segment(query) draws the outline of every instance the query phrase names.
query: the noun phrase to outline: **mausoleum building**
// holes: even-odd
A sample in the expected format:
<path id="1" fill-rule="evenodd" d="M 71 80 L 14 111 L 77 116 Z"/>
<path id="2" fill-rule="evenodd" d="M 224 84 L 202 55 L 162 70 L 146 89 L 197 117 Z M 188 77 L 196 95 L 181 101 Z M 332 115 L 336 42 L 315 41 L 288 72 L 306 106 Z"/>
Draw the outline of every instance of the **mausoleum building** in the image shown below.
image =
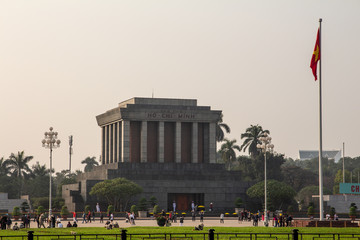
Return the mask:
<path id="1" fill-rule="evenodd" d="M 166 162 L 183 163 L 215 163 L 216 153 L 216 143 L 215 139 L 216 129 L 216 122 L 220 119 L 221 111 L 215 111 L 210 109 L 210 107 L 197 106 L 197 100 L 181 99 L 134 98 L 119 104 L 117 108 L 112 109 L 98 116 L 97 119 L 98 124 L 101 128 L 102 150 L 102 164 L 107 164 L 117 162 L 141 162 L 162 163 Z"/>
<path id="2" fill-rule="evenodd" d="M 197 106 L 197 100 L 189 99 L 140 98 L 136 97 L 120 103 L 117 107 L 97 116 L 96 120 L 101 130 L 101 166 L 95 167 L 92 172 L 84 173 L 79 176 L 78 183 L 63 186 L 63 197 L 68 208 L 72 211 L 83 211 L 84 204 L 95 205 L 100 200 L 93 196 L 89 195 L 92 186 L 103 180 L 124 177 L 140 185 L 144 190 L 142 196 L 148 199 L 152 196 L 157 197 L 160 208 L 171 209 L 173 201 L 177 202 L 178 210 L 189 210 L 192 200 L 198 205 L 209 205 L 211 201 L 217 209 L 233 208 L 235 197 L 246 198 L 245 193 L 249 183 L 242 183 L 240 172 L 230 172 L 225 170 L 224 164 L 216 163 L 216 126 L 221 117 L 221 111 L 212 109 L 208 106 Z"/>

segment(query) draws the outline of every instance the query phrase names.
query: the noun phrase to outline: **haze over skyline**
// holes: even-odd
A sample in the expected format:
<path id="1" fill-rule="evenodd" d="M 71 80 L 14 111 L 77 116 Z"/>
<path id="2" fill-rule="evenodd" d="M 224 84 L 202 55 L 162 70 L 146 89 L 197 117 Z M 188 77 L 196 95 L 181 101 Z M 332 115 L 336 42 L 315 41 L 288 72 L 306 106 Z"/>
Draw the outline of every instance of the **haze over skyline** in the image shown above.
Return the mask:
<path id="1" fill-rule="evenodd" d="M 41 141 L 50 127 L 57 131 L 62 142 L 61 147 L 53 151 L 53 166 L 57 172 L 68 168 L 69 154 L 68 136 L 74 135 L 72 170 L 85 168 L 80 162 L 88 156 L 100 157 L 100 130 L 94 117 L 116 107 L 121 102 L 133 97 L 148 97 L 167 98 L 182 98 L 197 99 L 200 106 L 210 106 L 214 110 L 223 110 L 224 122 L 230 126 L 232 133 L 225 135 L 229 139 L 236 139 L 241 146 L 240 135 L 252 124 L 258 124 L 270 131 L 276 151 L 294 159 L 298 158 L 298 149 L 315 150 L 319 149 L 318 116 L 318 85 L 315 81 L 309 66 L 319 24 L 319 18 L 323 18 L 322 29 L 323 130 L 323 150 L 341 149 L 345 141 L 345 155 L 352 157 L 360 156 L 357 123 L 360 116 L 358 90 L 359 89 L 360 35 L 360 2 L 355 0 L 343 1 L 324 0 L 314 1 L 263 0 L 245 1 L 163 1 L 115 1 L 77 0 L 53 1 L 39 0 L 25 1 L 0 1 L 0 81 L 2 89 L 0 96 L 1 121 L 0 128 L 0 157 L 8 158 L 10 154 L 22 151 L 34 157 L 30 164 L 40 163 L 49 166 L 49 150 L 42 147 Z M 247 155 L 242 152 L 237 155 Z"/>

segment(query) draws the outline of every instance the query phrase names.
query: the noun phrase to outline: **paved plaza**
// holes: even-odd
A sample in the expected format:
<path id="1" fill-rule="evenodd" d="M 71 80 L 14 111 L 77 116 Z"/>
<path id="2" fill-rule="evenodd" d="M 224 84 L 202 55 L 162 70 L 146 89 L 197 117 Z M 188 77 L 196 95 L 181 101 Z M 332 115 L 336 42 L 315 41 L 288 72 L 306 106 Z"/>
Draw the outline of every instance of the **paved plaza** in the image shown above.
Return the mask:
<path id="1" fill-rule="evenodd" d="M 204 227 L 248 227 L 252 226 L 252 220 L 250 223 L 249 221 L 239 222 L 235 218 L 227 219 L 225 217 L 224 223 L 220 223 L 219 218 L 208 218 L 203 221 Z M 130 223 L 125 222 L 125 218 L 115 218 L 114 223 L 117 222 L 120 228 L 124 228 L 137 226 L 158 227 L 156 220 L 151 218 L 145 219 L 135 219 L 135 225 L 131 225 Z M 78 220 L 78 227 L 104 227 L 107 220 L 104 219 L 104 223 L 100 223 L 97 218 L 95 222 L 87 223 L 82 223 L 82 220 Z M 183 226 L 189 227 L 193 227 L 197 226 L 201 224 L 199 218 L 194 221 L 193 222 L 189 216 L 189 218 L 185 218 Z M 176 223 L 171 223 L 171 226 L 180 226 L 179 219 Z M 67 221 L 61 221 L 65 227 L 67 223 L 70 220 L 72 224 L 72 218 Z M 263 226 L 263 222 L 259 222 L 259 226 Z"/>

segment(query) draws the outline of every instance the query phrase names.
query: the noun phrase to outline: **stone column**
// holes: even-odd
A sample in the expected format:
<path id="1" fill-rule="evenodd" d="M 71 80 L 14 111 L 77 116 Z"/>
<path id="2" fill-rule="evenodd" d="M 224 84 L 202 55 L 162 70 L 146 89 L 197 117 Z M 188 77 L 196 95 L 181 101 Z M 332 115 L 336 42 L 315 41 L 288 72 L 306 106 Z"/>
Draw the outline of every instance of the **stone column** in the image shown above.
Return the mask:
<path id="1" fill-rule="evenodd" d="M 191 139 L 192 145 L 192 157 L 191 162 L 194 163 L 198 163 L 198 124 L 197 122 L 193 122 L 192 125 L 192 141 Z"/>
<path id="2" fill-rule="evenodd" d="M 140 161 L 143 162 L 147 162 L 147 121 L 142 121 L 141 130 L 141 141 L 140 145 L 141 149 L 141 154 Z"/>
<path id="3" fill-rule="evenodd" d="M 105 164 L 105 126 L 101 127 L 101 158 L 102 164 Z"/>
<path id="4" fill-rule="evenodd" d="M 159 163 L 163 163 L 164 161 L 164 122 L 162 121 L 160 121 L 158 131 L 159 131 L 158 136 L 158 161 Z"/>
<path id="5" fill-rule="evenodd" d="M 111 162 L 117 162 L 117 123 L 113 123 L 112 126 L 112 137 L 113 145 L 112 150 L 113 158 L 112 156 L 113 161 Z"/>
<path id="6" fill-rule="evenodd" d="M 114 144 L 114 137 L 113 139 L 114 128 L 113 124 L 110 124 L 109 127 L 109 144 L 110 142 L 109 149 L 110 149 L 109 154 L 109 162 L 112 163 L 113 163 L 113 158 L 114 148 L 113 150 Z"/>
<path id="7" fill-rule="evenodd" d="M 122 158 L 122 162 L 129 162 L 130 160 L 130 121 L 126 120 L 123 120 L 122 123 Z"/>
<path id="8" fill-rule="evenodd" d="M 121 122 L 117 122 L 117 161 L 120 162 L 122 161 L 122 150 L 121 152 L 122 148 L 122 122 L 120 121 Z"/>
<path id="9" fill-rule="evenodd" d="M 106 125 L 105 128 L 105 163 L 108 164 L 109 162 L 109 125 Z"/>
<path id="10" fill-rule="evenodd" d="M 175 129 L 175 162 L 177 163 L 181 163 L 181 122 L 176 122 Z"/>
<path id="11" fill-rule="evenodd" d="M 212 163 L 216 163 L 216 123 L 209 123 L 209 162 Z"/>

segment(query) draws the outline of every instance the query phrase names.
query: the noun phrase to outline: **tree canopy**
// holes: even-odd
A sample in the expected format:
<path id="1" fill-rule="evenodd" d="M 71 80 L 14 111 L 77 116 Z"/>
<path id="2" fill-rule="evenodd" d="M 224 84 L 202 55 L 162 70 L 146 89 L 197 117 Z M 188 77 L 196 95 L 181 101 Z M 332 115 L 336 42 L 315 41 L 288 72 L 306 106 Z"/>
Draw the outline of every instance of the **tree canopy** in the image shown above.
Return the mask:
<path id="1" fill-rule="evenodd" d="M 99 198 L 105 199 L 108 203 L 114 206 L 116 210 L 120 210 L 121 211 L 126 210 L 131 199 L 134 196 L 141 193 L 144 190 L 139 185 L 127 179 L 123 178 L 117 178 L 110 180 L 106 180 L 98 183 L 93 186 L 90 192 L 90 195 L 95 195 Z"/>
<path id="2" fill-rule="evenodd" d="M 96 161 L 96 157 L 88 157 L 80 163 L 85 164 L 84 171 L 85 172 L 90 172 L 94 167 L 99 165 L 100 164 Z"/>
<path id="3" fill-rule="evenodd" d="M 246 149 L 248 149 L 249 155 L 252 157 L 254 157 L 258 155 L 258 153 L 257 144 L 261 144 L 261 141 L 258 139 L 263 136 L 264 136 L 264 133 L 268 133 L 269 135 L 270 131 L 268 130 L 263 130 L 262 126 L 258 125 L 251 125 L 250 127 L 246 129 L 246 132 L 241 134 L 241 139 L 245 139 L 242 145 L 241 146 L 241 150 L 246 151 Z"/>
<path id="4" fill-rule="evenodd" d="M 222 144 L 220 149 L 219 152 L 221 155 L 222 160 L 228 165 L 228 170 L 232 169 L 231 168 L 231 163 L 236 160 L 236 155 L 235 150 L 236 150 L 240 151 L 240 147 L 234 143 L 236 143 L 236 139 L 232 140 L 231 141 L 225 138 L 224 141 L 224 143 Z"/>
<path id="5" fill-rule="evenodd" d="M 273 211 L 277 209 L 281 209 L 286 205 L 288 205 L 292 203 L 296 194 L 295 190 L 290 186 L 282 182 L 281 182 L 274 180 L 268 180 L 267 183 L 267 189 L 268 209 L 272 211 Z M 263 200 L 264 198 L 264 181 L 263 181 L 254 185 L 247 190 L 247 195 L 251 198 L 259 199 Z"/>
<path id="6" fill-rule="evenodd" d="M 300 204 L 303 209 L 305 209 L 312 201 L 312 196 L 315 195 L 319 195 L 319 186 L 311 185 L 305 187 L 298 192 L 295 198 Z M 331 194 L 331 192 L 329 189 L 325 188 L 323 188 L 323 193 L 324 195 Z"/>
<path id="7" fill-rule="evenodd" d="M 23 186 L 24 178 L 28 178 L 31 174 L 31 170 L 28 164 L 33 158 L 33 156 L 25 156 L 24 151 L 22 151 L 17 153 L 17 156 L 13 153 L 11 153 L 10 157 L 4 163 L 8 168 L 11 173 L 11 175 L 15 176 L 19 179 L 17 179 L 19 192 L 19 198 L 23 193 Z"/>
<path id="8" fill-rule="evenodd" d="M 219 142 L 223 141 L 224 139 L 225 134 L 224 133 L 224 129 L 226 133 L 230 133 L 230 127 L 225 123 L 223 123 L 223 115 L 222 113 L 216 125 L 216 141 Z"/>

